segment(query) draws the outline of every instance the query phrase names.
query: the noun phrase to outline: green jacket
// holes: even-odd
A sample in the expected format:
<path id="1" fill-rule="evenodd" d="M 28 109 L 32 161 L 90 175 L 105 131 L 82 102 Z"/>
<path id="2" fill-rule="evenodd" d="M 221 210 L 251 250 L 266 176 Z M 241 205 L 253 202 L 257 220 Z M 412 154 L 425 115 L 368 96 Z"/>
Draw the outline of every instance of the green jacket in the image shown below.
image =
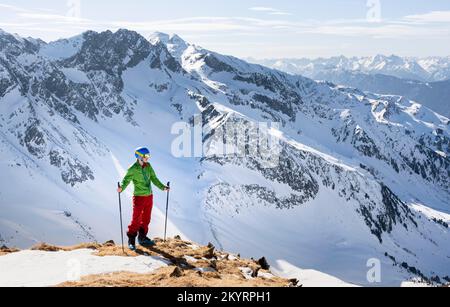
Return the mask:
<path id="1" fill-rule="evenodd" d="M 157 177 L 154 170 L 151 165 L 147 163 L 144 168 L 137 162 L 128 168 L 128 170 L 121 184 L 122 190 L 124 191 L 130 183 L 132 181 L 134 185 L 134 196 L 148 196 L 153 194 L 152 189 L 151 182 L 159 188 L 159 189 L 164 190 L 166 186 L 162 183 L 160 181 Z"/>

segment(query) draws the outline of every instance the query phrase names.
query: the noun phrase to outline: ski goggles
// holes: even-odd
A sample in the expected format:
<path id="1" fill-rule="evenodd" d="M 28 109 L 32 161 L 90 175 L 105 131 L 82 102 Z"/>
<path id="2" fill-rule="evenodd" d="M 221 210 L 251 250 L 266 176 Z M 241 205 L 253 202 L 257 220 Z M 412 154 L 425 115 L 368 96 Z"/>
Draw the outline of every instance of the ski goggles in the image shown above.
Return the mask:
<path id="1" fill-rule="evenodd" d="M 136 151 L 136 153 L 140 158 L 144 159 L 145 158 L 149 159 L 151 157 L 150 154 L 141 154 L 141 153 Z"/>

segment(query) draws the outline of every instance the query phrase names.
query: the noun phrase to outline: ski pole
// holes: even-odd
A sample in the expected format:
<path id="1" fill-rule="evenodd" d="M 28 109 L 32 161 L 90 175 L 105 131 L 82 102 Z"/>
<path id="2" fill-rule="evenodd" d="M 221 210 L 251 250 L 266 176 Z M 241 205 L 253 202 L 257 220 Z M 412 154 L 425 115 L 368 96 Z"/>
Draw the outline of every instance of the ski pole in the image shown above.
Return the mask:
<path id="1" fill-rule="evenodd" d="M 168 181 L 167 186 L 169 189 L 167 192 L 166 210 L 165 223 L 164 242 L 165 240 L 166 242 L 167 226 L 168 214 L 169 200 L 170 186 L 170 181 L 169 183 Z"/>
<path id="2" fill-rule="evenodd" d="M 125 252 L 124 248 L 123 231 L 122 214 L 121 201 L 121 197 L 120 193 L 118 193 L 119 199 L 119 206 L 120 220 L 121 236 L 122 246 L 122 250 L 124 254 Z M 120 182 L 118 182 L 118 188 L 120 188 Z"/>

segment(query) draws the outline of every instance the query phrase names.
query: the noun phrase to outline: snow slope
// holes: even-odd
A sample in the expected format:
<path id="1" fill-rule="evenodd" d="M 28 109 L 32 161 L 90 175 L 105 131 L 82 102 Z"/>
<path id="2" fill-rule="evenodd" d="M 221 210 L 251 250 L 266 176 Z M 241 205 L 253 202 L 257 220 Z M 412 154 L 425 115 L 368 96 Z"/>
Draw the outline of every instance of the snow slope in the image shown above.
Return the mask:
<path id="1" fill-rule="evenodd" d="M 102 274 L 125 271 L 143 274 L 147 273 L 151 273 L 160 268 L 168 265 L 167 261 L 160 257 L 141 256 L 135 257 L 126 257 L 112 256 L 100 257 L 93 255 L 94 251 L 87 249 L 79 249 L 81 250 L 52 252 L 27 250 L 7 255 L 0 257 L 0 269 L 2 273 L 0 279 L 0 286 L 5 287 L 41 287 L 54 286 L 67 281 L 74 281 L 84 276 L 96 274 Z"/>

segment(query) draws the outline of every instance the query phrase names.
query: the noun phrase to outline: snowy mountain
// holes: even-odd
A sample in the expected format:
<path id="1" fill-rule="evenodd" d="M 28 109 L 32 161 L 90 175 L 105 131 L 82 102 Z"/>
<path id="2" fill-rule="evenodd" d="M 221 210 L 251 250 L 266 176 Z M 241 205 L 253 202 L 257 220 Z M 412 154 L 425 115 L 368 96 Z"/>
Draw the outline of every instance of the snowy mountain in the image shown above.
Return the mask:
<path id="1" fill-rule="evenodd" d="M 305 59 L 249 60 L 257 63 L 292 74 L 299 74 L 317 80 L 325 80 L 340 85 L 357 88 L 361 90 L 387 95 L 399 95 L 417 102 L 430 108 L 436 112 L 450 118 L 450 92 L 450 57 L 408 58 L 403 58 L 396 56 L 386 56 L 378 55 L 374 57 L 356 58 L 337 57 L 326 59 L 319 59 L 313 60 Z"/>
<path id="2" fill-rule="evenodd" d="M 412 278 L 439 281 L 450 275 L 450 250 L 448 226 L 450 219 L 450 150 L 449 119 L 421 105 L 397 96 L 373 94 L 288 74 L 210 51 L 184 41 L 179 37 L 156 33 L 147 40 L 136 32 L 121 30 L 114 32 L 86 32 L 76 37 L 47 44 L 39 40 L 22 38 L 5 33 L 0 33 L 0 138 L 1 142 L 0 243 L 25 247 L 41 241 L 62 245 L 92 240 L 101 241 L 119 236 L 116 183 L 133 160 L 133 149 L 146 144 L 152 149 L 152 164 L 162 181 L 172 181 L 169 234 L 179 234 L 193 241 L 203 243 L 210 241 L 220 248 L 246 256 L 265 255 L 280 275 L 307 270 L 329 275 L 346 283 L 361 285 L 374 285 L 367 280 L 368 260 L 377 258 L 381 264 L 381 285 L 398 285 Z M 173 155 L 173 125 L 180 122 L 195 123 L 196 114 L 201 114 L 205 156 L 179 158 Z M 236 149 L 239 139 L 252 131 L 259 122 L 276 122 L 280 125 L 258 131 L 273 141 L 269 146 L 270 157 L 277 156 L 277 163 L 269 163 L 245 147 L 240 154 L 220 154 L 220 147 Z M 150 235 L 160 235 L 163 230 L 163 212 L 156 207 Z M 130 217 L 130 191 L 126 192 L 124 216 Z M 165 197 L 161 192 L 156 192 L 157 207 L 162 207 Z M 233 136 L 224 144 L 224 134 Z"/>
<path id="3" fill-rule="evenodd" d="M 403 79 L 391 76 L 379 74 L 370 74 L 346 71 L 342 72 L 337 71 L 321 74 L 320 78 L 340 85 L 357 88 L 364 91 L 389 95 L 399 95 L 411 100 L 418 102 L 438 113 L 450 118 L 450 80 L 431 82 L 425 82 L 413 80 Z"/>
<path id="4" fill-rule="evenodd" d="M 398 78 L 429 82 L 442 81 L 450 79 L 450 57 L 435 57 L 419 58 L 401 57 L 393 55 L 389 56 L 381 55 L 377 55 L 372 57 L 352 57 L 348 58 L 343 56 L 328 58 L 309 59 L 305 58 L 295 59 L 269 59 L 261 60 L 249 59 L 249 61 L 293 74 L 299 74 L 317 80 L 325 80 L 324 76 L 331 74 L 339 74 L 345 72 L 365 73 L 371 75 L 376 74 L 380 74 L 397 77 Z"/>

